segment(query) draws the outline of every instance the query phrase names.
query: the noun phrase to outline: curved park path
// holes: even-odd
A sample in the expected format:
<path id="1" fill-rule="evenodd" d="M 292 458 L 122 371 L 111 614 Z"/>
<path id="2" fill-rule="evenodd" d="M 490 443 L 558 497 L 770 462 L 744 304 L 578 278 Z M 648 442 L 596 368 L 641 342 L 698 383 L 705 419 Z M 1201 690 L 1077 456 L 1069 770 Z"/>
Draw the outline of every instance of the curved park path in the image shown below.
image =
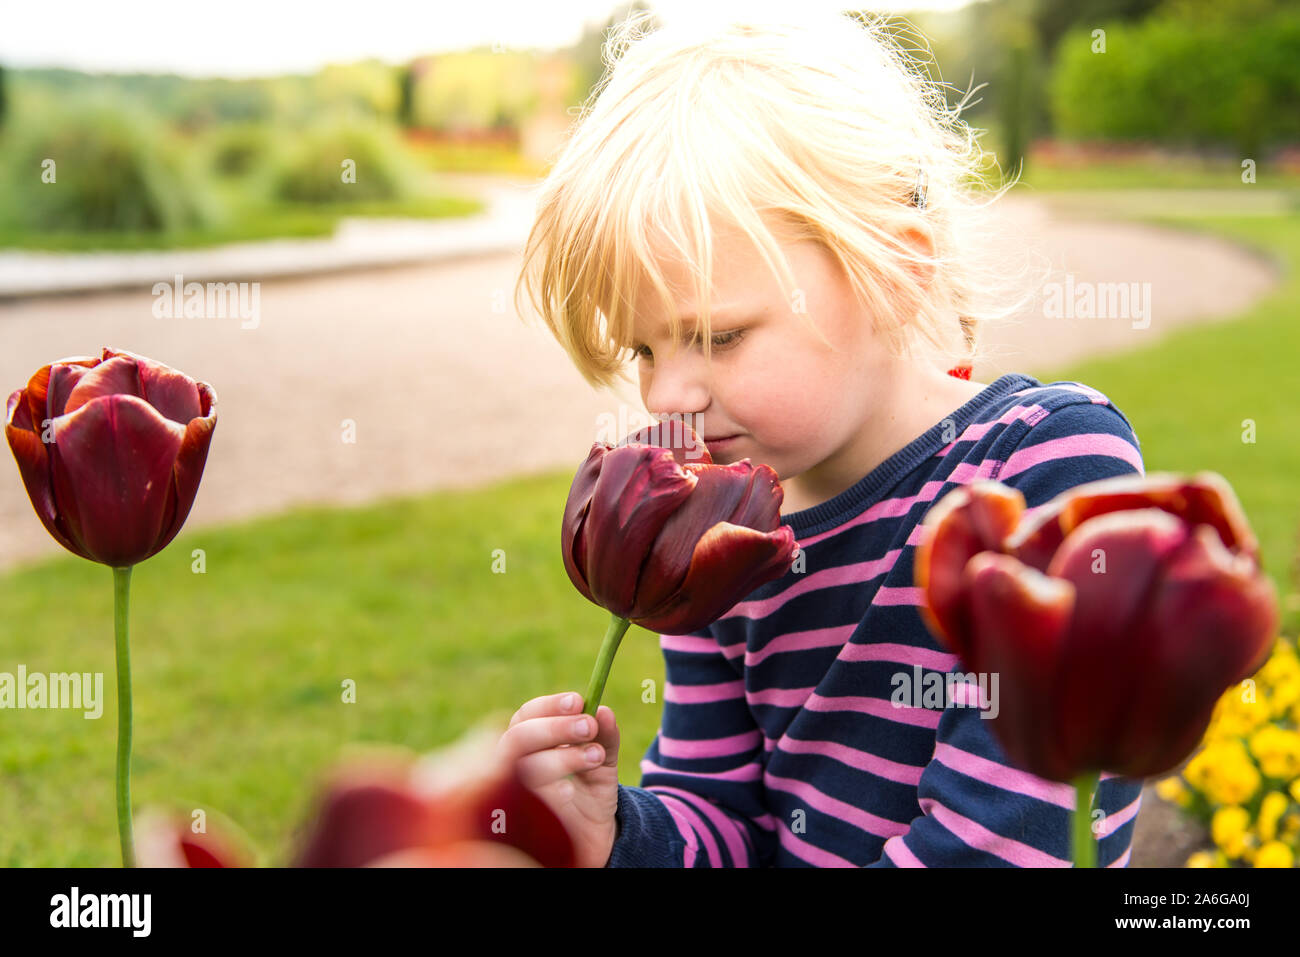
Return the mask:
<path id="1" fill-rule="evenodd" d="M 516 251 L 303 277 L 262 279 L 256 328 L 235 318 L 156 318 L 149 283 L 121 291 L 0 301 L 0 388 L 5 396 L 52 358 L 97 353 L 105 344 L 152 356 L 215 386 L 220 414 L 202 486 L 186 529 L 264 514 L 302 503 L 357 503 L 439 487 L 470 486 L 538 470 L 574 468 L 584 458 L 604 414 L 623 425 L 643 409 L 633 383 L 611 393 L 594 394 L 546 332 L 520 321 L 511 302 L 522 256 Z M 1109 319 L 1046 315 L 1043 283 L 1034 284 L 1040 295 L 1015 317 L 985 333 L 995 358 L 976 367 L 974 379 L 987 383 L 1008 370 L 1036 375 L 1086 355 L 1148 345 L 1177 326 L 1235 315 L 1276 283 L 1274 268 L 1233 244 L 1184 232 L 1092 219 L 1086 207 L 1061 208 L 1016 193 L 1001 201 L 999 251 L 1018 264 L 1032 251 L 1064 292 L 1102 283 L 1149 283 L 1149 313 Z M 0 481 L 0 567 L 61 552 L 39 525 L 11 461 Z M 1133 863 L 1180 863 L 1201 838 L 1147 789 Z M 479 189 L 507 191 L 522 238 L 528 228 L 527 185 L 478 180 Z"/>
<path id="2" fill-rule="evenodd" d="M 5 397 L 41 365 L 61 356 L 96 354 L 105 344 L 152 356 L 213 385 L 219 397 L 219 419 L 201 488 L 186 529 L 275 511 L 301 503 L 354 503 L 439 487 L 470 486 L 536 470 L 575 467 L 585 456 L 604 413 L 622 424 L 644 413 L 634 381 L 610 393 L 594 393 L 546 331 L 519 319 L 511 303 L 522 256 L 515 251 L 385 268 L 261 280 L 257 323 L 231 318 L 156 318 L 151 283 L 117 292 L 0 300 L 0 394 Z M 1052 269 L 1046 280 L 1074 293 L 1091 283 L 1150 283 L 1150 310 L 1141 319 L 1045 315 L 1043 294 L 1014 317 L 985 332 L 993 359 L 976 366 L 974 379 L 987 383 L 1008 370 L 1037 375 L 1081 356 L 1148 345 L 1176 326 L 1236 314 L 1276 282 L 1273 268 L 1235 245 L 1192 233 L 1057 214 L 1043 202 L 1013 194 L 1002 201 L 1000 244 L 1011 263 Z M 12 462 L 0 484 L 0 567 L 60 551 L 37 521 Z M 523 231 L 530 205 L 519 203 L 521 184 L 491 182 L 478 188 L 509 190 Z M 355 442 L 345 442 L 345 420 L 354 424 Z"/>

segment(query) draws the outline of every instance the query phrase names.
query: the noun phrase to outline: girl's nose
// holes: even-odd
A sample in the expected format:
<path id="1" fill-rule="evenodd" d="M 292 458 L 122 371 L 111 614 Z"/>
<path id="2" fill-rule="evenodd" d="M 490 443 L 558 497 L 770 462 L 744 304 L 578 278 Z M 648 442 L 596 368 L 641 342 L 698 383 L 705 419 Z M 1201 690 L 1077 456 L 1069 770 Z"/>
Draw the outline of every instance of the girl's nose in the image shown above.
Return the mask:
<path id="1" fill-rule="evenodd" d="M 675 355 L 667 359 L 656 358 L 653 369 L 642 374 L 650 377 L 649 387 L 645 394 L 646 410 L 654 415 L 691 414 L 703 412 L 710 402 L 710 386 L 708 370 L 702 354 L 695 350 L 678 350 Z"/>

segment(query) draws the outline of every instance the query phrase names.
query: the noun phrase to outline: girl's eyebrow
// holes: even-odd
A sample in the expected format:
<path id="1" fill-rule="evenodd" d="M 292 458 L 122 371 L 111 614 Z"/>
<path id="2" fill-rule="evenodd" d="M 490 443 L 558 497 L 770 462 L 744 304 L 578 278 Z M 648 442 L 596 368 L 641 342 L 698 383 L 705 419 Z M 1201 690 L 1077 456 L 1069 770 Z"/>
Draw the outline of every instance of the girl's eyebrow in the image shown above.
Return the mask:
<path id="1" fill-rule="evenodd" d="M 723 306 L 715 307 L 711 312 L 711 323 L 718 320 L 727 321 L 748 314 L 758 313 L 759 307 L 750 308 L 739 304 L 729 304 Z M 680 321 L 686 326 L 698 327 L 700 317 L 696 314 L 680 316 Z"/>
<path id="2" fill-rule="evenodd" d="M 724 318 L 728 317 L 733 313 L 737 313 L 743 311 L 739 304 L 731 303 L 715 307 L 711 311 L 711 317 Z M 685 323 L 698 324 L 699 314 L 683 315 L 680 320 Z"/>
<path id="3" fill-rule="evenodd" d="M 738 318 L 757 318 L 765 313 L 766 309 L 762 305 L 748 306 L 732 303 L 712 309 L 711 318 L 711 327 L 719 321 L 725 322 L 732 321 Z M 696 333 L 699 329 L 699 315 L 680 316 L 685 332 Z M 665 336 L 667 328 L 665 325 Z"/>

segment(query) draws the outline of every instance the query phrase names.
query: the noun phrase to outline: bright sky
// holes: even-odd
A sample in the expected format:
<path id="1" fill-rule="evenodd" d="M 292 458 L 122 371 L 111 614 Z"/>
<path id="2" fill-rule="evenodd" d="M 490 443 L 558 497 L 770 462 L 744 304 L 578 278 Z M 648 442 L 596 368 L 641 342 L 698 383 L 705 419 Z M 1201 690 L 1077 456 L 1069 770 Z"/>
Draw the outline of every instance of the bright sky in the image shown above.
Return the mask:
<path id="1" fill-rule="evenodd" d="M 219 4 L 165 0 L 66 0 L 56 5 L 7 0 L 0 29 L 0 63 L 15 66 L 64 66 L 92 72 L 171 72 L 195 75 L 245 76 L 313 72 L 325 63 L 375 58 L 396 64 L 417 55 L 498 43 L 505 47 L 555 49 L 576 42 L 586 22 L 603 23 L 608 16 L 631 5 L 619 0 L 392 0 L 289 2 L 273 0 L 225 0 Z M 842 0 L 707 0 L 709 14 L 766 5 L 779 10 L 844 9 Z M 880 12 L 956 9 L 972 0 L 862 0 L 869 9 Z M 701 0 L 650 0 L 650 4 L 665 23 L 679 16 L 693 16 L 706 5 Z"/>

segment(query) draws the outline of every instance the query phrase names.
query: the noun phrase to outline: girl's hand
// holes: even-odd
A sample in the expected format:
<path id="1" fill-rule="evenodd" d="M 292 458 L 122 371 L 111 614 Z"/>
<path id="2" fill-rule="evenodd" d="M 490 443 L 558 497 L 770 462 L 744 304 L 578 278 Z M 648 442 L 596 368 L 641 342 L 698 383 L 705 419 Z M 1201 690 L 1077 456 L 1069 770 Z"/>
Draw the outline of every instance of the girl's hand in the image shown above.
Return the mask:
<path id="1" fill-rule="evenodd" d="M 584 698 L 575 691 L 533 698 L 519 708 L 499 742 L 499 751 L 515 764 L 523 784 L 540 797 L 559 816 L 575 844 L 578 867 L 603 867 L 607 864 L 616 836 L 616 814 L 618 798 L 617 764 L 620 735 L 612 708 L 601 705 L 595 717 L 582 714 Z"/>

